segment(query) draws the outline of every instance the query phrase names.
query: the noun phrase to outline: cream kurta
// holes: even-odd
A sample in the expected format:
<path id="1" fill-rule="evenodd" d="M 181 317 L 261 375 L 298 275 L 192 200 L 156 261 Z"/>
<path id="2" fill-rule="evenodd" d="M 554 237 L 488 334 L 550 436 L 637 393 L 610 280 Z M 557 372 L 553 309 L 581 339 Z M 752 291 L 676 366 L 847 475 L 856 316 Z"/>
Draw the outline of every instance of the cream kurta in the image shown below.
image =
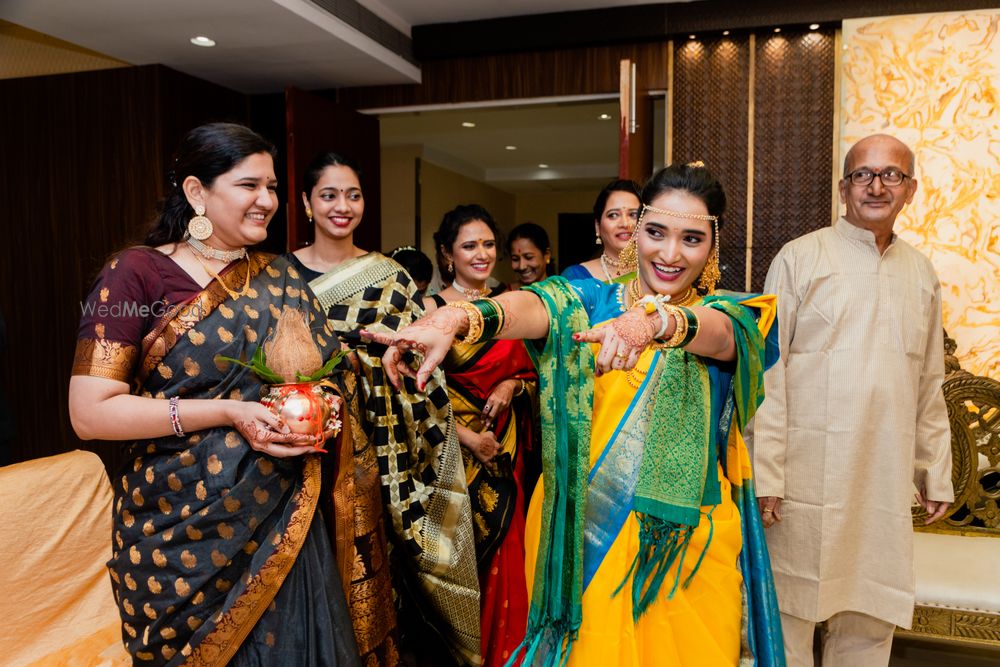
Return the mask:
<path id="1" fill-rule="evenodd" d="M 934 501 L 952 501 L 950 432 L 942 390 L 944 368 L 940 286 L 930 260 L 896 236 L 881 258 L 873 234 L 840 219 L 832 226 L 791 241 L 779 252 L 768 272 L 764 292 L 777 294 L 781 359 L 765 375 L 766 400 L 757 412 L 754 429 L 754 467 L 757 496 L 781 496 L 783 521 L 766 530 L 781 611 L 811 621 L 822 621 L 841 611 L 860 612 L 909 628 L 914 602 L 911 508 L 914 482 Z"/>

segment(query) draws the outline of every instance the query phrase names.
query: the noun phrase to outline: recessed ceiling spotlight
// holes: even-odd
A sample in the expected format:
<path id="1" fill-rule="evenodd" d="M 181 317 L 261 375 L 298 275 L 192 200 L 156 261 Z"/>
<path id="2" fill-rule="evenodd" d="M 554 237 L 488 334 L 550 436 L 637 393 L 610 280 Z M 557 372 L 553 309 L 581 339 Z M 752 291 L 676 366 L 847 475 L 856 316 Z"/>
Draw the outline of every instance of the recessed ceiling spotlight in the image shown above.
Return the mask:
<path id="1" fill-rule="evenodd" d="M 544 163 L 539 163 L 538 166 L 538 168 L 543 169 L 548 169 L 549 167 L 549 165 Z"/>
<path id="2" fill-rule="evenodd" d="M 689 39 L 694 40 L 696 39 L 696 35 L 694 34 L 690 34 L 689 37 Z"/>
<path id="3" fill-rule="evenodd" d="M 781 28 L 779 27 L 773 29 L 775 33 L 779 33 L 781 32 Z"/>
<path id="4" fill-rule="evenodd" d="M 461 123 L 461 126 L 467 128 L 472 128 L 476 127 L 476 123 L 474 122 L 465 121 Z"/>
<path id="5" fill-rule="evenodd" d="M 722 32 L 723 36 L 728 36 L 730 33 L 730 31 L 728 30 L 726 30 Z"/>
<path id="6" fill-rule="evenodd" d="M 506 145 L 505 148 L 506 150 L 511 151 L 517 150 L 517 146 L 511 145 Z"/>
<path id="7" fill-rule="evenodd" d="M 818 23 L 812 23 L 814 24 L 810 24 L 809 29 L 812 30 L 818 30 L 820 26 Z"/>
<path id="8" fill-rule="evenodd" d="M 603 113 L 599 115 L 599 119 L 602 120 L 609 120 L 613 117 L 611 115 L 606 113 Z"/>
<path id="9" fill-rule="evenodd" d="M 217 43 L 212 39 L 205 36 L 197 36 L 190 39 L 191 43 L 197 46 L 204 47 L 214 47 Z"/>

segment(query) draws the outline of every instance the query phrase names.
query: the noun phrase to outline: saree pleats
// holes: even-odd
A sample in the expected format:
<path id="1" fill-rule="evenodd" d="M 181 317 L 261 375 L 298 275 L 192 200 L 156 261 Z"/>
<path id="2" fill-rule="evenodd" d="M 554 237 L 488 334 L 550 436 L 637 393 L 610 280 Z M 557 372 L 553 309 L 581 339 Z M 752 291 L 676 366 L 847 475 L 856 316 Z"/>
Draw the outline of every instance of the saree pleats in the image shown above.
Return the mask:
<path id="1" fill-rule="evenodd" d="M 473 516 L 481 594 L 482 653 L 485 666 L 503 665 L 523 639 L 527 620 L 528 602 L 524 568 L 525 452 L 530 449 L 533 432 L 531 390 L 514 397 L 509 409 L 498 415 L 490 427 L 501 446 L 500 452 L 490 463 L 482 463 L 465 449 L 463 455 Z M 527 380 L 526 387 L 533 387 L 537 376 L 522 341 L 489 341 L 472 345 L 456 344 L 444 363 L 448 381 L 448 388 L 456 422 L 477 433 L 486 429 L 481 418 L 487 399 L 497 385 L 507 379 Z"/>
<path id="2" fill-rule="evenodd" d="M 365 436 L 375 455 L 381 499 L 377 513 L 385 512 L 388 520 L 387 530 L 404 580 L 395 592 L 413 598 L 413 606 L 435 636 L 424 635 L 418 640 L 429 645 L 437 636 L 456 663 L 476 665 L 480 663 L 479 589 L 477 581 L 472 519 L 462 461 L 442 372 L 435 372 L 422 393 L 408 377 L 399 392 L 390 385 L 381 366 L 382 347 L 361 341 L 360 328 L 394 332 L 415 320 L 423 311 L 414 298 L 415 286 L 400 265 L 375 252 L 344 263 L 310 282 L 332 326 L 356 355 L 361 379 L 356 436 Z M 351 583 L 365 599 L 386 584 L 381 580 Z M 360 528 L 355 548 L 364 562 L 376 565 L 377 548 L 364 559 Z M 395 664 L 395 656 L 383 650 L 384 660 L 376 664 Z M 383 611 L 388 608 L 385 597 L 370 598 Z M 355 624 L 366 613 L 354 609 Z"/>
<path id="3" fill-rule="evenodd" d="M 316 455 L 277 460 L 252 449 L 233 427 L 217 427 L 178 438 L 174 436 L 138 441 L 130 446 L 127 463 L 115 482 L 113 555 L 108 567 L 123 621 L 123 640 L 137 664 L 210 665 L 271 663 L 292 650 L 301 664 L 356 664 L 356 650 L 339 581 L 330 567 L 328 537 L 317 513 L 321 482 L 320 461 Z M 195 297 L 193 306 L 159 325 L 146 340 L 137 392 L 142 396 L 255 400 L 262 386 L 258 378 L 242 367 L 215 359 L 216 355 L 246 359 L 270 334 L 283 306 L 305 310 L 316 328 L 323 322 L 321 312 L 292 267 L 283 260 L 252 252 L 250 290 L 239 299 L 231 299 L 216 281 Z M 313 328 L 314 337 L 325 358 L 338 343 L 331 329 Z M 296 649 L 280 631 L 290 625 L 307 641 Z M 231 278 L 238 285 L 246 275 L 236 270 Z"/>

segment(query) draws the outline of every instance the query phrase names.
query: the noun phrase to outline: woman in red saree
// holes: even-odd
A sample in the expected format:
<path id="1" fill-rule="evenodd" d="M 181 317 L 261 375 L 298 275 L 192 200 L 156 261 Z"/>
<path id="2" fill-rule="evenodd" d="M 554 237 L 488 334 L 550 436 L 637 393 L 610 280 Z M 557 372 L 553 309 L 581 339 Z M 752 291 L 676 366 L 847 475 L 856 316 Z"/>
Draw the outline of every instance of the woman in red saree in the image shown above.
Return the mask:
<path id="1" fill-rule="evenodd" d="M 490 341 L 473 345 L 456 345 L 444 365 L 448 390 L 461 443 L 472 510 L 481 593 L 481 626 L 483 666 L 496 667 L 504 665 L 524 636 L 528 607 L 524 562 L 525 491 L 533 481 L 526 479 L 525 458 L 532 453 L 532 407 L 537 378 L 532 362 L 521 341 Z M 448 303 L 466 303 L 489 293 L 486 283 L 496 262 L 497 230 L 491 215 L 479 205 L 460 206 L 446 214 L 434 238 L 452 280 L 450 287 L 424 301 L 430 311 Z"/>

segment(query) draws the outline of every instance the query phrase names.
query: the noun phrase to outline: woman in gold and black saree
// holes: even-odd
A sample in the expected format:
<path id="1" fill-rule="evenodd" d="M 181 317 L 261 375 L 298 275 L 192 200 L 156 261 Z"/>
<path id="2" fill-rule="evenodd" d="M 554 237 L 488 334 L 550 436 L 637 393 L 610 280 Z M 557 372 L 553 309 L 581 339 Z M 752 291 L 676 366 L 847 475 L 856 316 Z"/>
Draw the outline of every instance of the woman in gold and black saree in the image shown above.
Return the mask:
<path id="1" fill-rule="evenodd" d="M 404 327 L 423 313 L 413 280 L 399 264 L 377 252 L 368 252 L 354 246 L 354 231 L 364 218 L 364 200 L 358 170 L 351 161 L 334 153 L 319 154 L 307 168 L 302 192 L 307 218 L 314 223 L 315 242 L 287 256 L 316 293 L 332 327 L 351 350 L 358 369 L 361 412 L 354 421 L 355 473 L 353 495 L 361 510 L 355 513 L 355 573 L 346 587 L 361 655 L 373 664 L 394 666 L 401 658 L 395 647 L 397 614 L 390 601 L 394 585 L 400 609 L 398 620 L 402 652 L 421 664 L 479 664 L 479 601 L 471 513 L 456 433 L 442 373 L 437 373 L 422 393 L 410 382 L 396 390 L 387 383 L 381 365 L 382 347 L 363 342 L 357 332 L 364 326 L 387 332 Z M 370 536 L 382 532 L 383 516 L 389 519 L 386 531 L 394 545 L 394 580 L 390 583 L 385 545 Z"/>
<path id="2" fill-rule="evenodd" d="M 312 436 L 293 435 L 258 399 L 263 383 L 247 369 L 219 358 L 249 359 L 270 335 L 283 308 L 300 309 L 313 324 L 312 336 L 325 359 L 339 346 L 306 284 L 285 260 L 245 249 L 263 239 L 277 204 L 271 145 L 243 126 L 216 123 L 193 130 L 183 142 L 174 168 L 178 181 L 145 245 L 123 250 L 104 267 L 84 304 L 68 402 L 73 426 L 82 439 L 129 440 L 125 463 L 114 481 L 113 545 L 109 569 L 122 620 L 122 639 L 137 665 L 359 665 L 344 595 L 319 511 L 321 464 Z"/>

